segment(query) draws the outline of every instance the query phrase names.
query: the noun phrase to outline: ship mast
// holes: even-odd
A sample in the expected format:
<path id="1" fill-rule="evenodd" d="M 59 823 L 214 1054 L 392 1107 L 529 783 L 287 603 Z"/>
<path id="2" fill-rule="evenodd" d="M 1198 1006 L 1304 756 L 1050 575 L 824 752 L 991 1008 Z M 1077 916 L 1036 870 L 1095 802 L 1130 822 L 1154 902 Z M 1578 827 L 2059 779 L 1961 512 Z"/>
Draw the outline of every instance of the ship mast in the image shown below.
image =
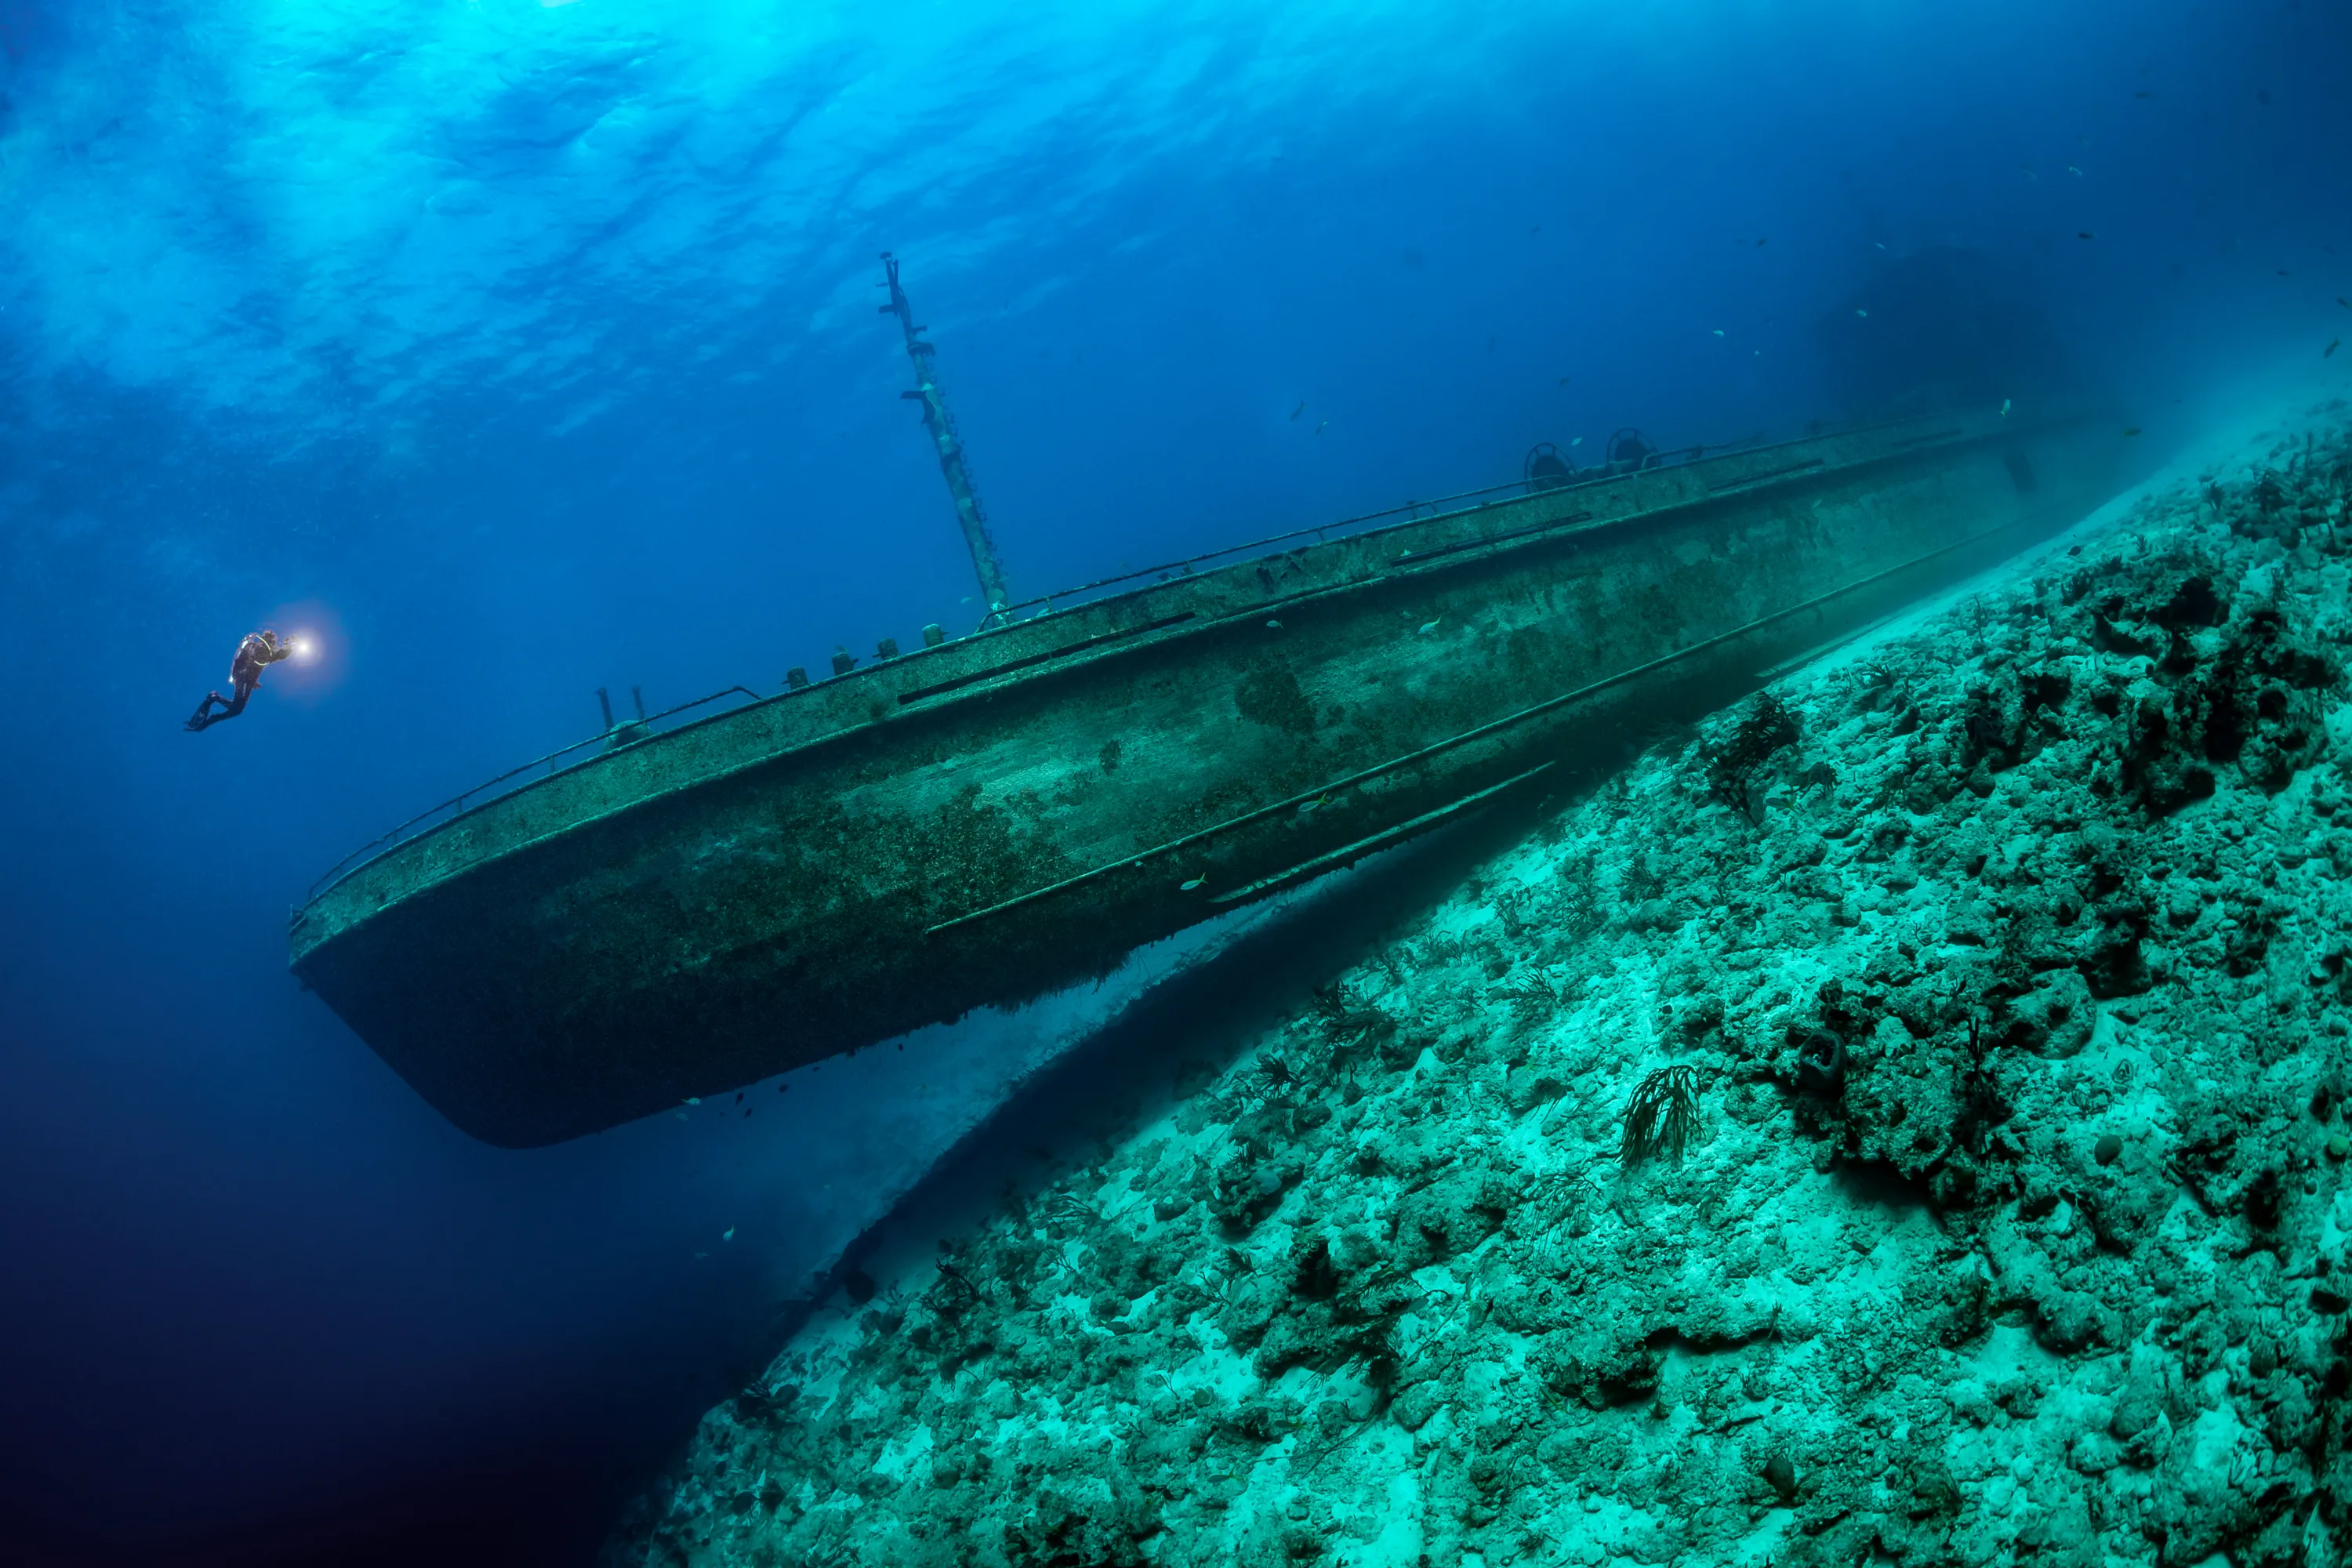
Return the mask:
<path id="1" fill-rule="evenodd" d="M 966 465 L 961 439 L 937 379 L 934 363 L 935 346 L 919 337 L 925 329 L 915 322 L 909 301 L 899 282 L 899 262 L 884 251 L 890 300 L 878 312 L 896 315 L 903 329 L 907 352 L 918 379 L 917 389 L 902 393 L 902 398 L 920 401 L 926 428 L 935 443 L 940 466 L 989 610 L 983 625 L 998 624 L 1010 602 L 1003 570 L 988 531 L 987 519 Z"/>

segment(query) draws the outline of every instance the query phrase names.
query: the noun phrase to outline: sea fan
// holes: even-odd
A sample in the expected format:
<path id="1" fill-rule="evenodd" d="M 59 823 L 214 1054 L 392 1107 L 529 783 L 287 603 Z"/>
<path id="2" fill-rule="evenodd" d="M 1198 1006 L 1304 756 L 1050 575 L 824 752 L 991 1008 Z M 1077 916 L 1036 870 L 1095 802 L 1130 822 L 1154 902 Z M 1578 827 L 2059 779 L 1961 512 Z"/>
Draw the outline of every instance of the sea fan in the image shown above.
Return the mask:
<path id="1" fill-rule="evenodd" d="M 1697 1123 L 1697 1077 L 1696 1068 L 1678 1064 L 1653 1071 L 1637 1088 L 1626 1110 L 1621 1155 L 1623 1165 L 1630 1170 L 1659 1156 L 1678 1166 Z"/>
<path id="2" fill-rule="evenodd" d="M 1771 753 L 1797 741 L 1799 730 L 1796 715 L 1770 690 L 1761 694 L 1727 741 L 1719 742 L 1706 762 L 1710 791 L 1721 802 L 1738 811 L 1753 825 L 1761 826 L 1760 803 L 1752 788 L 1756 774 Z"/>
<path id="3" fill-rule="evenodd" d="M 2265 519 L 2274 517 L 2286 504 L 2288 493 L 2279 476 L 2273 471 L 2266 471 L 2255 488 L 2255 498 L 2259 508 Z"/>

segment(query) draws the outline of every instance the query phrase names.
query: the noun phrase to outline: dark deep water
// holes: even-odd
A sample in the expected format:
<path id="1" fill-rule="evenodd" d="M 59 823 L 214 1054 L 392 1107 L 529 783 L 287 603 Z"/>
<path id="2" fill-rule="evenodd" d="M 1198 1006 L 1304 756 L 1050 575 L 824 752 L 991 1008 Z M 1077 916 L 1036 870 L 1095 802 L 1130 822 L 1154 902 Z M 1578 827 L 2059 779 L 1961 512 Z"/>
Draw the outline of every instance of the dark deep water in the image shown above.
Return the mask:
<path id="1" fill-rule="evenodd" d="M 337 856 L 417 808 L 593 729 L 599 685 L 666 704 L 975 616 L 969 575 L 877 288 L 880 249 L 903 257 L 1017 586 L 1034 591 L 1302 523 L 1513 478 L 1527 447 L 1641 424 L 1668 446 L 1776 431 L 1927 384 L 2080 384 L 2116 396 L 2149 456 L 2352 331 L 2352 22 L 2340 4 L 1997 5 L 1925 18 L 1881 6 L 806 5 L 443 0 L 393 11 L 339 1 L 0 0 L 0 606 L 15 648 L 0 877 L 2 1557 L 39 1562 L 576 1562 L 592 1551 L 614 1501 L 759 1352 L 772 1308 L 843 1238 L 863 1172 L 891 1168 L 946 1089 L 978 1089 L 1028 1027 L 987 1019 L 753 1095 L 760 1115 L 663 1117 L 551 1151 L 500 1152 L 454 1132 L 284 973 L 283 912 Z M 195 738 L 179 721 L 264 620 L 317 636 L 319 661 L 274 670 L 242 719 Z"/>

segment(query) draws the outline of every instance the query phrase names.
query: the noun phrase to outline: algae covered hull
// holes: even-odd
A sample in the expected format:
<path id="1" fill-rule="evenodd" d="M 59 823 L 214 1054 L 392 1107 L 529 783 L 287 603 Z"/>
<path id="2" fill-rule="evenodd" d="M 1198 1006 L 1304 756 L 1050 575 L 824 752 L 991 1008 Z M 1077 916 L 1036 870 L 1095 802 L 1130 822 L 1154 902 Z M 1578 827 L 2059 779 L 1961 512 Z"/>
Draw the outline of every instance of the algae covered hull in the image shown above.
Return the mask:
<path id="1" fill-rule="evenodd" d="M 2117 441 L 2087 420 L 2028 426 L 1990 413 L 1840 433 L 1584 482 L 1319 542 L 982 631 L 636 742 L 491 800 L 357 867 L 298 910 L 289 932 L 293 972 L 451 1121 L 491 1143 L 523 1147 L 570 1138 L 991 1005 L 1013 1004 L 1105 972 L 1138 945 L 1362 856 L 1511 792 L 1546 788 L 1620 753 L 1623 728 L 1711 708 L 1781 662 L 2074 521 L 2098 495 Z"/>

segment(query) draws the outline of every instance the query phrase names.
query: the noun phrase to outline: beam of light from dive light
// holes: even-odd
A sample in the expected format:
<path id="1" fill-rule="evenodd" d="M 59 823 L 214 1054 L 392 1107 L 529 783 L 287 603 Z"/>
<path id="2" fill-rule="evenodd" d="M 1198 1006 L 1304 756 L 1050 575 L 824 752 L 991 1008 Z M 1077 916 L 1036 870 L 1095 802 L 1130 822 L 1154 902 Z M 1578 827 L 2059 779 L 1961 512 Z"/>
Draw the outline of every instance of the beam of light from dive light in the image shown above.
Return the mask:
<path id="1" fill-rule="evenodd" d="M 319 701 L 339 686 L 350 669 L 350 639 L 334 607 L 317 598 L 278 605 L 268 623 L 293 628 L 284 640 L 293 655 L 281 668 L 284 673 L 272 683 L 278 694 L 304 707 Z"/>

